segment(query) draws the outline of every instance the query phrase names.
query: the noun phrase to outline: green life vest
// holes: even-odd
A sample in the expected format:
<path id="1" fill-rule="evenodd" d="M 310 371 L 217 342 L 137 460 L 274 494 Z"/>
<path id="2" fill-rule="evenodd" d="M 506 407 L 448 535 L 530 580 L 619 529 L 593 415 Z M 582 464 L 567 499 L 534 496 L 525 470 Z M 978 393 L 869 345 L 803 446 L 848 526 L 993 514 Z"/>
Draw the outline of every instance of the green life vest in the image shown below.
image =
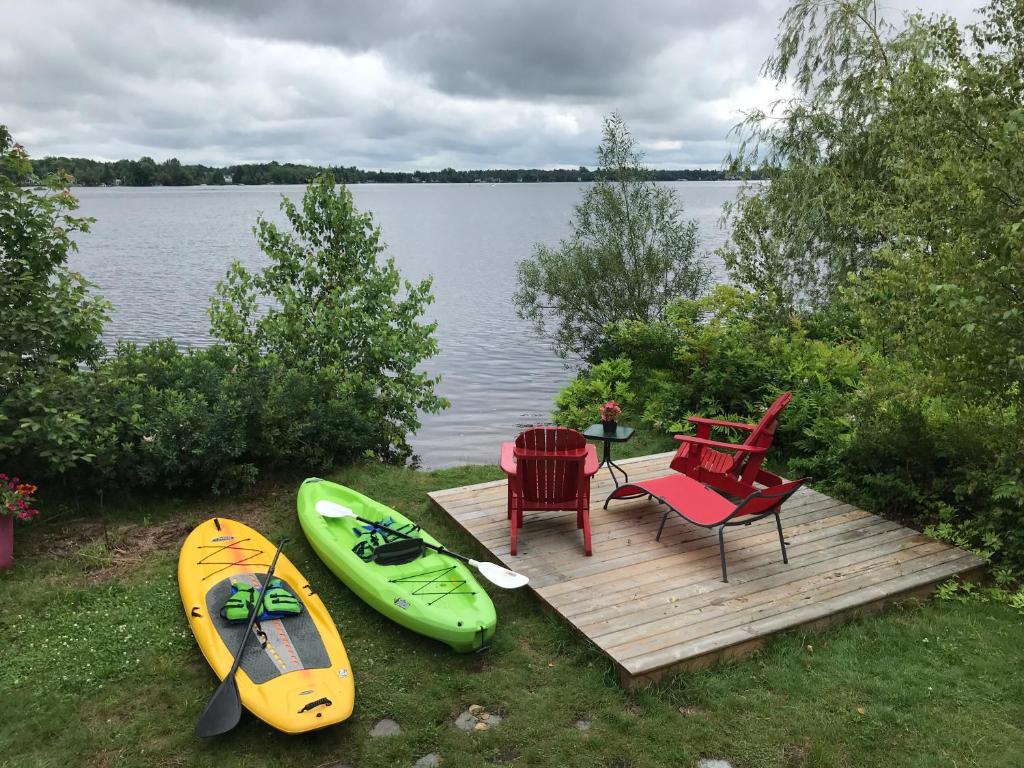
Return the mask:
<path id="1" fill-rule="evenodd" d="M 274 577 L 268 584 L 258 620 L 285 618 L 301 614 L 304 609 L 301 602 L 284 581 Z M 225 602 L 220 612 L 221 617 L 230 623 L 243 623 L 249 620 L 259 596 L 258 590 L 248 582 L 231 581 L 232 593 Z"/>

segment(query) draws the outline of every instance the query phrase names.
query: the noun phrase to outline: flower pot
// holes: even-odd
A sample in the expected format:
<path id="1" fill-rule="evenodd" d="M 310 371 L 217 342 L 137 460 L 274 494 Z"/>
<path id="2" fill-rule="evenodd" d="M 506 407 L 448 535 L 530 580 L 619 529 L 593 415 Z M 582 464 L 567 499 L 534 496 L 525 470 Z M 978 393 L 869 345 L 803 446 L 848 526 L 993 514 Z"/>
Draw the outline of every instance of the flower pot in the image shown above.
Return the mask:
<path id="1" fill-rule="evenodd" d="M 13 559 L 13 532 L 14 516 L 4 514 L 0 514 L 0 571 L 8 569 L 12 565 Z"/>
<path id="2" fill-rule="evenodd" d="M 613 420 L 602 422 L 603 426 L 603 430 L 605 434 L 614 434 L 617 430 L 617 422 Z"/>

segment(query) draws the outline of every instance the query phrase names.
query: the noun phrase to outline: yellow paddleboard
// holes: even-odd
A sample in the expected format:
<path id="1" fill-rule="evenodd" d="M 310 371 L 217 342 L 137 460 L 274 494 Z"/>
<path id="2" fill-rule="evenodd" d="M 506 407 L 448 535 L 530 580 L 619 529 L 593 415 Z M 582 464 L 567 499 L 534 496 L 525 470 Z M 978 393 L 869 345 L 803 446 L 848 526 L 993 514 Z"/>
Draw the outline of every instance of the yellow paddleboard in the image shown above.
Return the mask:
<path id="1" fill-rule="evenodd" d="M 286 733 L 302 733 L 344 721 L 351 715 L 354 703 L 354 683 L 351 667 L 338 630 L 316 592 L 282 552 L 273 575 L 286 583 L 306 608 L 299 616 L 258 621 L 248 641 L 236 678 L 243 705 L 264 722 Z M 230 669 L 246 625 L 231 624 L 220 617 L 220 609 L 231 593 L 231 581 L 243 580 L 256 587 L 262 583 L 277 547 L 249 526 L 223 518 L 215 518 L 198 525 L 187 538 L 180 551 L 178 571 L 179 590 L 188 620 L 200 650 L 221 681 Z"/>

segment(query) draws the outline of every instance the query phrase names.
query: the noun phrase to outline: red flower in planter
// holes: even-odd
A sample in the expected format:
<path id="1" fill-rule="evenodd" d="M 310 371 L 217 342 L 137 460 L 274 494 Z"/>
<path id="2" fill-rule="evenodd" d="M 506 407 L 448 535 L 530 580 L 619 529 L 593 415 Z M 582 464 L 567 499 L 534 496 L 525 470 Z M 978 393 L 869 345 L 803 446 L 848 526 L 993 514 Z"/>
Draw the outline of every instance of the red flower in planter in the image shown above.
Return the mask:
<path id="1" fill-rule="evenodd" d="M 602 405 L 599 410 L 601 421 L 604 422 L 616 421 L 622 412 L 622 410 L 615 400 L 611 400 Z"/>

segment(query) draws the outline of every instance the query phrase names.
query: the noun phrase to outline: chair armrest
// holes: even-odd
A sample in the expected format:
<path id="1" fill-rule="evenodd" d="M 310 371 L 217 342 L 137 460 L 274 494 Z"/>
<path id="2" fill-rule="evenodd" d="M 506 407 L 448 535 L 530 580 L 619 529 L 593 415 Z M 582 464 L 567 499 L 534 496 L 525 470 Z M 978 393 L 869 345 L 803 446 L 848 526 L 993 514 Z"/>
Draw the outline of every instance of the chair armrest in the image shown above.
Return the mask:
<path id="1" fill-rule="evenodd" d="M 688 421 L 695 424 L 705 424 L 712 426 L 724 427 L 743 430 L 752 432 L 756 427 L 756 425 L 702 417 L 688 417 Z"/>
<path id="2" fill-rule="evenodd" d="M 767 451 L 767 447 L 738 444 L 716 441 L 697 437 L 689 435 L 675 435 L 674 439 L 678 441 L 702 446 L 711 448 L 756 454 L 762 454 Z"/>
<path id="3" fill-rule="evenodd" d="M 506 442 L 501 444 L 501 449 L 500 468 L 508 475 L 517 475 L 517 465 L 514 454 L 514 442 Z"/>
<path id="4" fill-rule="evenodd" d="M 599 463 L 596 448 L 594 445 L 588 443 L 586 457 L 584 465 L 584 474 L 588 477 L 595 475 L 599 468 Z"/>

